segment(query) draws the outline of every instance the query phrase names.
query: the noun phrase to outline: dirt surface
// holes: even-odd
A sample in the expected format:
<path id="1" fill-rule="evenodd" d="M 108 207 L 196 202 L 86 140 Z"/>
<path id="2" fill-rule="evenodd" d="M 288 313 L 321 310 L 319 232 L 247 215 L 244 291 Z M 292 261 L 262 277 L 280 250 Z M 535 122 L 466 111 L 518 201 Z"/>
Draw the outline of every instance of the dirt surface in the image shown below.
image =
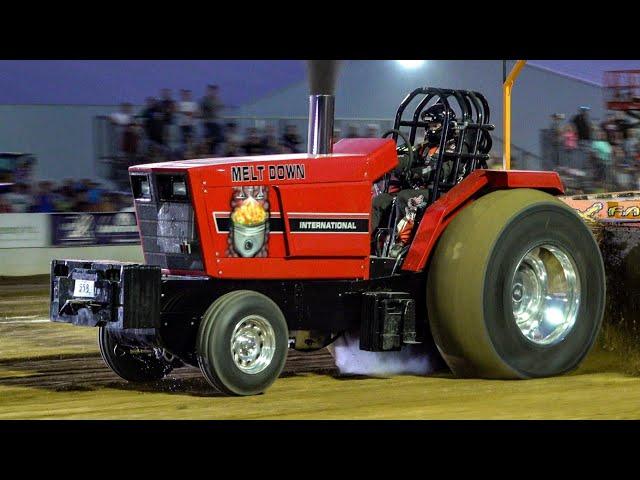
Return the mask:
<path id="1" fill-rule="evenodd" d="M 388 378 L 340 377 L 334 369 L 332 359 L 326 350 L 308 354 L 290 353 L 283 375 L 265 394 L 253 397 L 223 397 L 207 384 L 196 368 L 181 368 L 159 383 L 133 385 L 122 380 L 105 367 L 98 355 L 95 329 L 74 327 L 47 322 L 47 285 L 0 285 L 0 419 L 347 419 L 640 419 L 640 377 L 630 375 L 621 353 L 602 348 L 607 342 L 600 342 L 578 371 L 563 377 L 523 381 L 454 380 L 447 372 L 428 377 L 402 376 Z"/>

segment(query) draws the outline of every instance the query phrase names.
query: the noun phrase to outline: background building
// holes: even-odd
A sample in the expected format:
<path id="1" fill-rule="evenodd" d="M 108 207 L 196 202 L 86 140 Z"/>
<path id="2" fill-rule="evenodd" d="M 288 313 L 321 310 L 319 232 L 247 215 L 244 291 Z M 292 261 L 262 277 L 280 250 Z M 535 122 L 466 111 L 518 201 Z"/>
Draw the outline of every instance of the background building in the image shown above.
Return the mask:
<path id="1" fill-rule="evenodd" d="M 337 127 L 344 133 L 346 126 L 356 119 L 360 125 L 375 122 L 383 128 L 393 119 L 397 106 L 406 94 L 415 87 L 424 85 L 476 90 L 485 94 L 492 108 L 492 122 L 496 124 L 494 153 L 500 157 L 502 152 L 502 60 L 448 61 L 426 61 L 417 68 L 407 69 L 395 60 L 345 61 L 339 76 L 336 104 Z M 38 160 L 34 178 L 58 180 L 64 178 L 101 177 L 100 164 L 96 161 L 97 139 L 95 116 L 111 114 L 118 109 L 115 105 L 18 105 L 0 104 L 0 151 L 24 151 L 35 154 Z M 603 89 L 596 84 L 576 79 L 528 64 L 518 79 L 514 90 L 512 135 L 515 155 L 523 152 L 527 155 L 529 168 L 536 168 L 540 160 L 540 129 L 547 127 L 552 113 L 564 113 L 569 119 L 581 104 L 591 106 L 593 119 L 603 120 Z M 286 86 L 257 99 L 246 97 L 247 101 L 224 115 L 238 117 L 241 127 L 283 119 L 293 119 L 302 135 L 306 135 L 307 85 L 303 70 L 294 70 L 286 75 L 279 74 L 278 81 Z M 57 87 L 68 89 L 62 97 L 68 101 L 78 98 L 86 103 L 86 92 L 81 94 L 83 77 L 68 75 Z M 260 65 L 252 71 L 246 85 L 232 84 L 240 91 L 244 88 L 259 92 L 268 89 L 253 78 L 266 74 Z M 195 88 L 194 72 L 184 72 L 184 80 L 198 98 L 201 94 L 210 71 L 195 72 L 203 84 Z M 138 97 L 130 99 L 126 85 L 113 91 L 122 92 L 123 100 L 134 103 L 138 112 L 143 99 L 139 85 L 132 85 L 131 90 Z M 93 84 L 99 87 L 103 77 L 105 91 L 109 89 L 109 82 L 124 80 L 122 76 L 108 77 L 109 69 L 94 74 Z M 180 76 L 167 78 L 167 85 L 175 89 L 180 85 Z M 152 95 L 157 93 L 157 85 L 150 85 L 148 92 Z"/>

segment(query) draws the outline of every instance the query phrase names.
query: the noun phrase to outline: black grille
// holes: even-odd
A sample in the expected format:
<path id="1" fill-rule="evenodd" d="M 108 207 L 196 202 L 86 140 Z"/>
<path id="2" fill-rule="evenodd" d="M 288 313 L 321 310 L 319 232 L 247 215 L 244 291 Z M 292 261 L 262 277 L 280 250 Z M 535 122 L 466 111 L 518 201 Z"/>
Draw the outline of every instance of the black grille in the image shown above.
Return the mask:
<path id="1" fill-rule="evenodd" d="M 136 201 L 136 205 L 143 250 L 147 264 L 160 266 L 162 268 L 180 270 L 192 270 L 203 271 L 203 265 L 193 208 L 190 203 L 157 201 L 158 194 L 152 195 L 151 202 L 145 201 Z"/>

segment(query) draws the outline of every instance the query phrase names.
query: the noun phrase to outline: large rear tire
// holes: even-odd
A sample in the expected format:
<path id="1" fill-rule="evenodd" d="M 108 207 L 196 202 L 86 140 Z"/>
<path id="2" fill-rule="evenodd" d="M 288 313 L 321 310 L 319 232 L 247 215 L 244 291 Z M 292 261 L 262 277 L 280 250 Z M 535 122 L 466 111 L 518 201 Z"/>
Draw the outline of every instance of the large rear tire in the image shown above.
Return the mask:
<path id="1" fill-rule="evenodd" d="M 602 257 L 592 233 L 575 212 L 551 195 L 532 189 L 517 189 L 492 192 L 478 199 L 462 210 L 450 223 L 439 240 L 428 271 L 427 300 L 430 326 L 438 349 L 455 375 L 463 377 L 502 378 L 532 378 L 559 375 L 577 367 L 594 343 L 602 322 L 605 302 L 605 277 Z"/>
<path id="2" fill-rule="evenodd" d="M 105 363 L 112 371 L 125 380 L 138 383 L 156 381 L 160 380 L 173 370 L 173 365 L 163 358 L 157 358 L 155 354 L 150 352 L 132 353 L 129 348 L 119 345 L 107 327 L 100 327 L 98 334 L 98 341 L 102 358 Z"/>
<path id="3" fill-rule="evenodd" d="M 278 378 L 284 367 L 288 349 L 288 326 L 280 309 L 271 299 L 257 292 L 244 290 L 229 293 L 217 299 L 205 313 L 198 330 L 196 353 L 200 369 L 209 383 L 221 392 L 231 395 L 255 395 L 263 392 Z"/>

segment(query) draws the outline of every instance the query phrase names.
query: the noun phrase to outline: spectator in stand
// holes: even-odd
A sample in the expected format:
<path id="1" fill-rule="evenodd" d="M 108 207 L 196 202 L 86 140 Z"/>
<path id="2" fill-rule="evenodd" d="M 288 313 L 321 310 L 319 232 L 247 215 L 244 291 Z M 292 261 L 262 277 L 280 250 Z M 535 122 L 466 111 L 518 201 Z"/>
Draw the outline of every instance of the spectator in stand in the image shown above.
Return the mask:
<path id="1" fill-rule="evenodd" d="M 378 125 L 374 124 L 368 124 L 367 127 L 366 131 L 365 138 L 377 138 L 381 135 L 379 133 L 379 129 Z"/>
<path id="2" fill-rule="evenodd" d="M 223 156 L 228 157 L 233 157 L 242 155 L 241 147 L 243 143 L 243 140 L 241 136 L 238 132 L 238 125 L 234 122 L 230 122 L 225 125 L 225 134 L 224 132 L 225 139 L 223 151 Z"/>
<path id="3" fill-rule="evenodd" d="M 102 201 L 102 197 L 105 192 L 105 190 L 101 187 L 99 183 L 89 180 L 85 179 L 85 184 L 87 188 L 87 198 L 89 202 L 93 205 L 97 205 Z"/>
<path id="4" fill-rule="evenodd" d="M 576 129 L 578 136 L 578 140 L 581 142 L 590 142 L 592 138 L 592 130 L 591 121 L 589 117 L 590 108 L 585 106 L 581 106 L 577 114 L 572 118 L 572 122 Z"/>
<path id="5" fill-rule="evenodd" d="M 350 124 L 347 130 L 347 134 L 345 138 L 359 138 L 359 134 L 358 127 L 354 124 Z"/>
<path id="6" fill-rule="evenodd" d="M 177 159 L 192 159 L 197 158 L 197 144 L 192 140 L 188 138 L 187 143 L 181 146 L 176 155 Z"/>
<path id="7" fill-rule="evenodd" d="M 595 155 L 595 172 L 594 179 L 596 182 L 605 180 L 606 176 L 607 170 L 611 168 L 612 161 L 611 157 L 612 153 L 612 147 L 607 141 L 605 132 L 597 128 L 594 135 L 595 139 L 592 143 L 592 147 Z"/>
<path id="8" fill-rule="evenodd" d="M 635 158 L 638 152 L 640 145 L 638 141 L 638 135 L 640 132 L 638 129 L 627 129 L 628 135 L 624 142 L 624 148 L 626 157 L 630 159 L 634 159 L 634 165 L 635 163 Z"/>
<path id="9" fill-rule="evenodd" d="M 220 113 L 223 107 L 218 97 L 219 89 L 217 85 L 208 85 L 206 94 L 202 99 L 200 103 L 200 110 L 204 128 L 204 136 L 207 140 L 210 146 L 210 153 L 215 154 L 219 145 L 223 139 L 223 133 L 219 124 Z"/>
<path id="10" fill-rule="evenodd" d="M 263 154 L 275 154 L 282 153 L 282 149 L 278 143 L 275 126 L 271 125 L 267 125 L 264 131 L 264 134 L 262 138 L 263 150 Z"/>
<path id="11" fill-rule="evenodd" d="M 285 153 L 284 148 L 279 144 L 275 135 L 267 137 L 266 143 L 263 143 L 263 149 L 264 147 L 263 153 L 268 155 L 277 154 L 281 154 Z"/>
<path id="12" fill-rule="evenodd" d="M 614 145 L 619 145 L 621 142 L 621 138 L 619 126 L 613 113 L 609 113 L 604 121 L 600 124 L 600 128 L 605 132 L 606 138 L 609 144 Z"/>
<path id="13" fill-rule="evenodd" d="M 195 158 L 207 158 L 211 157 L 210 151 L 210 147 L 207 141 L 206 140 L 200 143 L 199 143 L 195 150 L 196 150 L 195 154 Z"/>
<path id="14" fill-rule="evenodd" d="M 264 146 L 262 140 L 258 134 L 258 128 L 252 127 L 247 129 L 247 133 L 245 141 L 242 147 L 244 154 L 249 155 L 259 155 L 263 154 L 264 150 Z"/>
<path id="15" fill-rule="evenodd" d="M 31 178 L 33 173 L 34 163 L 34 158 L 28 158 L 20 162 L 13 174 L 13 183 L 22 183 L 27 184 L 31 183 Z"/>
<path id="16" fill-rule="evenodd" d="M 562 132 L 562 122 L 565 118 L 565 115 L 562 113 L 555 113 L 550 117 L 552 118 L 551 127 L 551 131 L 555 134 L 555 138 L 560 139 Z"/>
<path id="17" fill-rule="evenodd" d="M 150 121 L 152 116 L 151 114 L 155 106 L 156 101 L 154 97 L 147 97 L 145 100 L 145 105 L 143 109 L 139 115 L 142 119 L 142 123 L 146 138 L 149 138 L 151 135 L 151 128 Z"/>
<path id="18" fill-rule="evenodd" d="M 167 88 L 162 88 L 160 95 L 160 105 L 163 112 L 165 116 L 165 124 L 173 124 L 173 117 L 176 110 L 176 106 L 174 101 L 172 95 L 171 89 Z"/>
<path id="19" fill-rule="evenodd" d="M 578 145 L 578 137 L 575 128 L 572 123 L 566 123 L 562 128 L 562 134 L 561 132 L 562 140 L 562 144 L 565 150 L 570 151 L 577 149 Z"/>
<path id="20" fill-rule="evenodd" d="M 75 197 L 75 201 L 73 206 L 72 211 L 77 212 L 90 212 L 94 211 L 93 206 L 88 200 L 87 195 L 87 191 L 84 187 L 76 191 Z"/>
<path id="21" fill-rule="evenodd" d="M 234 122 L 228 122 L 225 126 L 225 131 L 224 135 L 225 139 L 225 142 L 232 142 L 238 145 L 242 143 L 242 138 L 238 130 L 238 125 Z"/>
<path id="22" fill-rule="evenodd" d="M 109 120 L 112 124 L 125 127 L 131 124 L 133 120 L 133 107 L 131 103 L 125 102 L 120 105 L 120 109 L 116 112 L 109 115 Z"/>
<path id="23" fill-rule="evenodd" d="M 224 157 L 235 157 L 243 155 L 242 147 L 241 143 L 238 143 L 232 140 L 227 141 L 225 144 L 223 153 Z"/>
<path id="24" fill-rule="evenodd" d="M 167 88 L 163 88 L 161 91 L 160 109 L 163 115 L 164 130 L 163 137 L 163 141 L 162 145 L 168 147 L 170 143 L 170 139 L 172 138 L 171 132 L 171 128 L 174 123 L 174 114 L 176 111 L 176 106 L 174 101 L 172 98 L 171 90 Z"/>
<path id="25" fill-rule="evenodd" d="M 629 121 L 625 118 L 625 114 L 621 111 L 617 111 L 614 117 L 614 121 L 618 128 L 618 132 L 620 132 L 620 139 L 622 143 L 629 138 L 632 126 Z"/>
<path id="26" fill-rule="evenodd" d="M 73 182 L 74 181 L 70 179 L 66 179 L 58 188 L 54 190 L 56 196 L 55 201 L 55 206 L 57 211 L 66 212 L 72 211 L 75 200 L 75 192 Z"/>
<path id="27" fill-rule="evenodd" d="M 149 150 L 153 150 L 155 147 L 164 145 L 165 131 L 165 117 L 159 101 L 152 97 L 148 97 L 146 103 L 146 107 L 142 114 L 144 122 L 147 139 L 149 143 Z"/>
<path id="28" fill-rule="evenodd" d="M 285 131 L 281 139 L 281 144 L 285 153 L 299 153 L 300 151 L 298 145 L 302 144 L 302 140 L 297 132 L 296 126 L 292 124 L 288 124 L 285 128 Z"/>
<path id="29" fill-rule="evenodd" d="M 132 122 L 126 129 L 123 136 L 123 146 L 122 144 L 123 151 L 127 159 L 127 167 L 128 167 L 137 163 L 137 159 L 140 153 L 144 131 L 140 120 L 133 118 Z"/>
<path id="30" fill-rule="evenodd" d="M 573 169 L 578 167 L 576 157 L 576 153 L 578 146 L 578 137 L 575 128 L 572 123 L 567 123 L 561 127 L 560 139 L 560 143 L 564 152 L 565 160 L 564 162 L 560 162 L 560 166 Z"/>
<path id="31" fill-rule="evenodd" d="M 29 186 L 23 183 L 14 183 L 11 187 L 10 192 L 2 195 L 3 199 L 9 204 L 13 213 L 26 213 L 30 211 L 32 204 L 32 198 L 29 194 Z"/>
<path id="32" fill-rule="evenodd" d="M 181 100 L 178 104 L 178 114 L 179 116 L 178 121 L 181 132 L 181 141 L 183 147 L 192 142 L 194 135 L 195 118 L 197 114 L 198 108 L 197 104 L 192 99 L 192 91 L 184 88 L 181 92 Z"/>
<path id="33" fill-rule="evenodd" d="M 54 196 L 51 190 L 52 185 L 51 182 L 46 181 L 42 181 L 38 183 L 38 192 L 33 203 L 31 211 L 39 213 L 50 213 L 55 211 Z"/>
<path id="34" fill-rule="evenodd" d="M 112 174 L 110 178 L 120 184 L 128 184 L 128 179 L 127 170 L 135 161 L 138 152 L 139 130 L 136 120 L 133 115 L 133 108 L 132 103 L 121 103 L 120 110 L 110 115 L 109 119 L 116 133 L 118 158 L 114 160 L 112 167 Z"/>

